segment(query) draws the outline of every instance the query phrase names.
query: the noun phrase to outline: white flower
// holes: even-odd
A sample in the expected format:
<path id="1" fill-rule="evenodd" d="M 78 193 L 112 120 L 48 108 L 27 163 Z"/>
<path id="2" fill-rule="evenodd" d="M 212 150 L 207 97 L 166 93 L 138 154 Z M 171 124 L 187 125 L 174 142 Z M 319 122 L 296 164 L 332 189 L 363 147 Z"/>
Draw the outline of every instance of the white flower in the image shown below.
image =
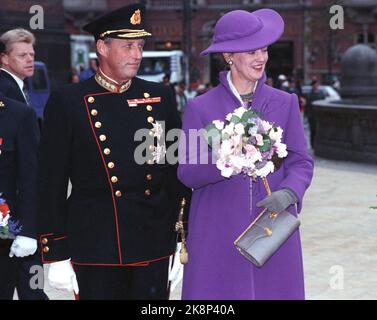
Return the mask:
<path id="1" fill-rule="evenodd" d="M 226 120 L 229 121 L 230 121 L 231 117 L 232 119 L 233 114 L 232 113 L 228 113 L 226 116 Z"/>
<path id="2" fill-rule="evenodd" d="M 227 135 L 232 136 L 234 133 L 234 123 L 229 123 L 231 124 L 226 125 L 224 129 L 222 131 L 223 134 L 229 134 Z"/>
<path id="3" fill-rule="evenodd" d="M 282 137 L 283 130 L 279 127 L 275 128 L 277 129 L 272 129 L 269 134 L 269 136 L 272 140 L 280 142 Z"/>
<path id="4" fill-rule="evenodd" d="M 240 118 L 242 118 L 243 114 L 247 111 L 243 106 L 241 107 L 240 107 L 234 110 L 233 113 L 236 116 Z"/>
<path id="5" fill-rule="evenodd" d="M 288 154 L 287 150 L 285 149 L 287 148 L 286 144 L 282 143 L 275 143 L 274 146 L 276 149 L 276 153 L 277 153 L 279 158 L 283 158 L 287 156 Z"/>
<path id="6" fill-rule="evenodd" d="M 8 221 L 10 217 L 10 216 L 8 213 L 3 219 L 3 216 L 0 212 L 0 227 L 4 227 L 8 225 Z"/>
<path id="7" fill-rule="evenodd" d="M 213 123 L 218 130 L 223 130 L 224 126 L 224 122 L 219 120 L 214 120 Z"/>
<path id="8" fill-rule="evenodd" d="M 223 159 L 218 159 L 216 163 L 217 168 L 221 171 L 221 175 L 227 178 L 228 178 L 233 174 L 233 170 L 232 167 L 227 164 Z"/>
<path id="9" fill-rule="evenodd" d="M 264 142 L 263 141 L 263 136 L 259 134 L 254 134 L 254 136 L 256 139 L 257 145 L 259 146 L 263 146 Z"/>
<path id="10" fill-rule="evenodd" d="M 221 144 L 219 152 L 220 156 L 221 157 L 225 157 L 232 154 L 234 149 L 233 142 L 230 140 L 224 140 Z"/>
<path id="11" fill-rule="evenodd" d="M 274 165 L 272 161 L 268 161 L 265 166 L 258 170 L 256 170 L 256 175 L 258 176 L 265 177 L 270 173 L 274 172 Z"/>
<path id="12" fill-rule="evenodd" d="M 268 132 L 272 127 L 271 123 L 267 122 L 269 121 L 262 120 L 262 121 L 261 123 L 263 128 L 265 132 Z"/>
<path id="13" fill-rule="evenodd" d="M 235 133 L 239 135 L 243 135 L 245 133 L 245 129 L 242 123 L 239 123 L 235 125 L 234 129 Z"/>

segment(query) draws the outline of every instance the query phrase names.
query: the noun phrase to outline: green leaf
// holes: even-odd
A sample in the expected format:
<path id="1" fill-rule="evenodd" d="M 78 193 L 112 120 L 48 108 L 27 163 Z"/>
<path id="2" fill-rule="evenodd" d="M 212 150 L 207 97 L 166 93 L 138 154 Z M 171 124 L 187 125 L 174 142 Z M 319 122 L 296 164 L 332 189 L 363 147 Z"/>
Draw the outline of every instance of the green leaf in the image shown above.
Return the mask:
<path id="1" fill-rule="evenodd" d="M 232 116 L 230 120 L 231 123 L 237 124 L 241 122 L 241 118 L 237 117 L 239 116 L 233 115 Z"/>
<path id="2" fill-rule="evenodd" d="M 212 147 L 213 143 L 213 139 L 215 138 L 219 138 L 219 137 L 221 134 L 220 130 L 217 129 L 215 125 L 211 123 L 212 124 L 207 125 L 205 134 L 205 138 L 208 144 Z"/>
<path id="3" fill-rule="evenodd" d="M 263 138 L 263 144 L 264 142 L 263 146 L 259 147 L 259 150 L 262 152 L 266 152 L 270 150 L 271 146 L 271 141 L 269 137 L 265 136 Z"/>

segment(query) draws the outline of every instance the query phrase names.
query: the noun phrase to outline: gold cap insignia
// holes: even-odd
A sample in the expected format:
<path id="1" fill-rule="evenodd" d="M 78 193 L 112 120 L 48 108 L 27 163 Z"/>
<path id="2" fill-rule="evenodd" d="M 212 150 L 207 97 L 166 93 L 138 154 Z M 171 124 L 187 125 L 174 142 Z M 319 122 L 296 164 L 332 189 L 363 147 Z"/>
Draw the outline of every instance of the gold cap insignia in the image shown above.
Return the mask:
<path id="1" fill-rule="evenodd" d="M 137 10 L 136 10 L 132 16 L 131 15 L 130 22 L 132 25 L 141 24 L 141 14 L 139 9 Z"/>
<path id="2" fill-rule="evenodd" d="M 3 101 L 0 101 L 0 108 L 1 108 L 5 107 L 5 103 L 4 105 Z"/>

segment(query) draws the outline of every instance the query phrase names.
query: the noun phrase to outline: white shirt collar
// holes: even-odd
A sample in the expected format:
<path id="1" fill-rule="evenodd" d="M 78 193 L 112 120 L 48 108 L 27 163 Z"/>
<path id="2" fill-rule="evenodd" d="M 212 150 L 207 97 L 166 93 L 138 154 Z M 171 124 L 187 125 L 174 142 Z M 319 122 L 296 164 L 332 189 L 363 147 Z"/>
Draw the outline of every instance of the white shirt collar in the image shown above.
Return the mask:
<path id="1" fill-rule="evenodd" d="M 11 75 L 18 85 L 22 93 L 23 93 L 24 83 L 24 81 L 9 71 L 3 68 L 0 69 L 5 72 L 6 72 L 10 75 Z"/>
<path id="2" fill-rule="evenodd" d="M 237 98 L 240 102 L 242 106 L 244 103 L 240 95 L 234 85 L 231 79 L 231 72 L 230 70 L 227 74 L 227 80 L 230 88 L 232 92 Z M 253 92 L 254 94 L 258 81 L 256 81 L 253 90 Z"/>

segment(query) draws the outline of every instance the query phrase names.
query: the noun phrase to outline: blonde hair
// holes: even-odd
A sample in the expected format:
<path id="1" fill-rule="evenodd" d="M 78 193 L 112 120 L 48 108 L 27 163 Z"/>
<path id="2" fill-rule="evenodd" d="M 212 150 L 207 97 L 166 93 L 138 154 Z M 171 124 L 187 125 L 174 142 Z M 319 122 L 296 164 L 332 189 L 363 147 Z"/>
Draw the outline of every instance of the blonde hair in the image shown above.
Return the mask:
<path id="1" fill-rule="evenodd" d="M 23 42 L 34 45 L 35 43 L 35 36 L 29 31 L 25 29 L 21 28 L 18 28 L 7 31 L 0 36 L 0 41 L 4 42 L 5 48 L 5 53 L 10 53 L 11 49 L 11 44 L 19 42 Z"/>

